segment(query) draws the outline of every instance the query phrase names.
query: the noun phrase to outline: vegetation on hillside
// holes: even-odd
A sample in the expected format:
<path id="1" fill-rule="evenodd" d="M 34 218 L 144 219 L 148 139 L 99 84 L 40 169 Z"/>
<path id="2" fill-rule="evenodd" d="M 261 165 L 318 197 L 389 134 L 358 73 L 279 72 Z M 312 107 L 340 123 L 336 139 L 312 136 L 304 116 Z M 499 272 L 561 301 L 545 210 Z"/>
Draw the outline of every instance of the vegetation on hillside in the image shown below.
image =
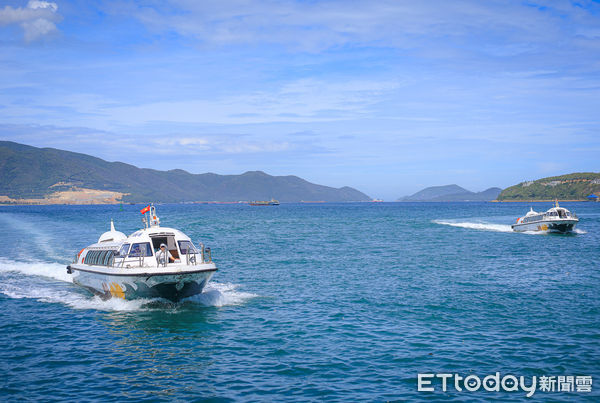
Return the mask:
<path id="1" fill-rule="evenodd" d="M 600 195 L 600 173 L 589 173 L 574 173 L 558 176 L 544 178 L 532 181 L 523 182 L 505 189 L 501 193 L 498 197 L 498 201 L 525 200 L 551 200 L 555 199 L 564 200 L 585 200 L 588 195 L 593 194 Z"/>
<path id="2" fill-rule="evenodd" d="M 31 199 L 40 198 L 56 192 L 81 188 L 113 191 L 127 194 L 122 201 L 129 202 L 143 202 L 147 201 L 166 202 L 264 200 L 275 198 L 283 202 L 306 201 L 320 201 L 337 202 L 370 200 L 369 196 L 352 188 L 344 187 L 338 189 L 311 183 L 296 176 L 272 176 L 260 171 L 251 171 L 240 175 L 194 174 L 181 170 L 160 171 L 151 169 L 141 169 L 131 165 L 119 162 L 109 162 L 87 155 L 49 148 L 38 148 L 12 142 L 0 141 L 0 196 L 7 196 L 14 199 Z"/>

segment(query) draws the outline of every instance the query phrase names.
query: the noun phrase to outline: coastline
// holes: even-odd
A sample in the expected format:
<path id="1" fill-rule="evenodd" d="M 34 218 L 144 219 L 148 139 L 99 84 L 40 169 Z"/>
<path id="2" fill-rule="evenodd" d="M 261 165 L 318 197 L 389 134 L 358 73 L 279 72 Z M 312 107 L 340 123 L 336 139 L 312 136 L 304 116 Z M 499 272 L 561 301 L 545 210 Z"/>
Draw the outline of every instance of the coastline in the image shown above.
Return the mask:
<path id="1" fill-rule="evenodd" d="M 497 203 L 502 203 L 506 202 L 510 203 L 515 202 L 528 202 L 539 203 L 554 202 L 558 200 L 558 202 L 589 202 L 588 200 L 582 199 L 524 199 L 522 200 L 494 200 L 490 202 Z"/>
<path id="2" fill-rule="evenodd" d="M 38 199 L 13 199 L 6 196 L 0 196 L 0 206 L 30 206 L 53 205 L 108 205 L 131 204 L 140 204 L 149 203 L 152 201 L 147 201 L 127 202 L 120 200 L 125 194 L 116 192 L 87 189 L 79 189 L 76 191 L 62 192 Z M 468 203 L 472 202 L 493 203 L 554 203 L 556 199 L 524 199 L 522 200 L 490 200 L 478 201 L 474 200 L 452 201 L 438 201 L 434 202 L 428 201 L 395 201 L 387 203 Z M 249 201 L 185 201 L 183 202 L 173 202 L 177 204 L 247 204 Z M 588 202 L 595 203 L 585 199 L 558 199 L 559 202 Z M 331 203 L 326 201 L 308 201 L 302 200 L 295 203 L 310 204 L 318 204 Z M 366 202 L 356 201 L 354 202 L 373 203 L 372 201 Z M 156 203 L 164 203 L 159 201 L 153 201 Z M 355 203 L 353 202 L 340 202 L 343 203 Z"/>

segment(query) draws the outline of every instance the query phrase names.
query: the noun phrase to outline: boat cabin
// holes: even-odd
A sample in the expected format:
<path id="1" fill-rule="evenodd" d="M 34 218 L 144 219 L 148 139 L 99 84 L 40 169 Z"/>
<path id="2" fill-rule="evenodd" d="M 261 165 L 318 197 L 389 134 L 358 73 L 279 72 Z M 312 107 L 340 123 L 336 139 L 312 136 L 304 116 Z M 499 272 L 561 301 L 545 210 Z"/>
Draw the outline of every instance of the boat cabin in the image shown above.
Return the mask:
<path id="1" fill-rule="evenodd" d="M 145 227 L 127 236 L 120 232 L 115 230 L 114 225 L 111 219 L 111 230 L 101 235 L 97 243 L 93 244 L 79 252 L 76 261 L 84 264 L 127 268 L 140 267 L 165 267 L 172 264 L 183 264 L 187 265 L 200 263 L 204 263 L 204 247 L 201 243 L 200 250 L 196 248 L 190 238 L 182 232 L 176 229 L 159 226 L 159 221 L 152 205 L 150 212 L 150 218 L 147 222 L 144 218 Z M 164 244 L 175 262 L 165 259 L 159 260 L 160 244 Z M 211 249 L 207 249 L 209 256 Z"/>
<path id="2" fill-rule="evenodd" d="M 560 207 L 555 207 L 550 209 L 546 212 L 546 216 L 549 217 L 555 217 L 562 218 L 564 219 L 573 217 L 572 213 L 564 208 Z"/>

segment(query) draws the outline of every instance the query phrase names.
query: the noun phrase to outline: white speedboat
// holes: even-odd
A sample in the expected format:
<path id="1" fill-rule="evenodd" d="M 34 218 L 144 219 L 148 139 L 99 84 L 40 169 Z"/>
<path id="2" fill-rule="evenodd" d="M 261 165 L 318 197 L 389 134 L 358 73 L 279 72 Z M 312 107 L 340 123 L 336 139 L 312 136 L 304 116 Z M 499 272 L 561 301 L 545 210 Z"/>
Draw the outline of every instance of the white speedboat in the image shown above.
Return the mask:
<path id="1" fill-rule="evenodd" d="M 556 201 L 555 206 L 549 209 L 545 212 L 535 212 L 531 207 L 529 212 L 524 216 L 517 219 L 516 223 L 511 226 L 514 231 L 522 232 L 527 231 L 559 232 L 564 233 L 573 231 L 579 220 L 575 213 L 572 213 L 568 210 L 559 206 L 558 201 Z"/>
<path id="2" fill-rule="evenodd" d="M 111 230 L 100 236 L 98 242 L 83 249 L 77 254 L 74 262 L 67 267 L 67 273 L 72 274 L 73 282 L 106 299 L 113 297 L 126 299 L 147 298 L 164 298 L 175 302 L 187 297 L 201 293 L 217 269 L 211 257 L 210 249 L 201 245 L 196 248 L 190 238 L 179 230 L 160 226 L 160 221 L 156 214 L 155 207 L 151 205 L 142 210 L 144 227 L 128 236 L 116 230 L 111 219 Z M 161 244 L 168 250 L 161 252 Z"/>

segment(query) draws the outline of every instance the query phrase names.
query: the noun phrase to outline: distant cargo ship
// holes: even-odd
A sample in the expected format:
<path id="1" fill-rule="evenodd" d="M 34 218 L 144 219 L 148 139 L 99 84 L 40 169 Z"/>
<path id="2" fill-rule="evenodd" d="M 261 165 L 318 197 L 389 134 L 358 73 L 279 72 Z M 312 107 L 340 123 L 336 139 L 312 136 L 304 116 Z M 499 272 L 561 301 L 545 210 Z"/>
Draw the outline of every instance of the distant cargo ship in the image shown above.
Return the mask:
<path id="1" fill-rule="evenodd" d="M 280 205 L 279 201 L 274 199 L 269 200 L 271 201 L 255 201 L 249 202 L 249 205 L 256 206 L 265 206 Z"/>

